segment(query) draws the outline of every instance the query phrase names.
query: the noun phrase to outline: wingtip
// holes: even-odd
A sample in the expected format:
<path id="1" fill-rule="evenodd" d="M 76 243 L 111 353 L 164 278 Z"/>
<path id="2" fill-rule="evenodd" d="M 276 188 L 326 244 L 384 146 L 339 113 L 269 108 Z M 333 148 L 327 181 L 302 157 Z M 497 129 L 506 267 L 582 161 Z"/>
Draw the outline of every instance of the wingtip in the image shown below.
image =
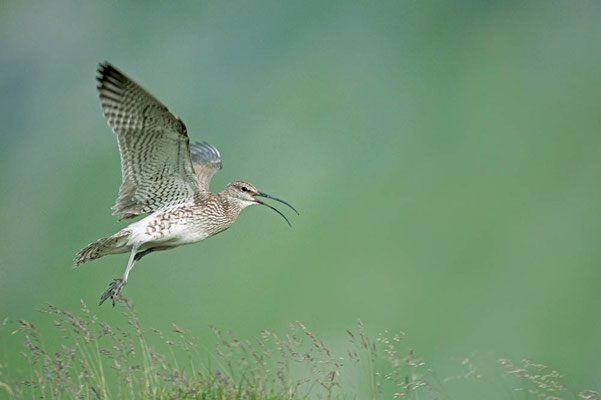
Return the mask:
<path id="1" fill-rule="evenodd" d="M 111 64 L 105 60 L 106 61 L 100 62 L 98 63 L 97 72 L 102 75 L 107 69 L 111 67 Z"/>
<path id="2" fill-rule="evenodd" d="M 197 141 L 189 144 L 191 151 L 200 153 L 205 157 L 205 162 L 209 162 L 219 169 L 223 168 L 220 152 L 216 147 L 205 141 Z"/>
<path id="3" fill-rule="evenodd" d="M 106 61 L 98 63 L 97 71 L 98 75 L 96 78 L 100 85 L 105 85 L 107 82 L 116 85 L 122 84 L 123 82 L 127 80 L 127 77 L 110 63 Z"/>

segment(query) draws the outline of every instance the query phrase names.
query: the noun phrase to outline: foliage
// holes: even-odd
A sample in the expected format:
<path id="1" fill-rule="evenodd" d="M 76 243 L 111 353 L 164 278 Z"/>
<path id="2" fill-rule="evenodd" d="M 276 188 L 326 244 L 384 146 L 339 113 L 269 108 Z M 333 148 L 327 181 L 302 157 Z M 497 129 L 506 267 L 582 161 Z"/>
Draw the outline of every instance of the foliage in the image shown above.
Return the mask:
<path id="1" fill-rule="evenodd" d="M 191 333 L 174 325 L 170 338 L 157 329 L 143 330 L 132 303 L 126 301 L 123 310 L 126 326 L 111 326 L 99 320 L 82 300 L 80 313 L 75 314 L 50 304 L 39 311 L 54 318 L 54 325 L 64 340 L 59 349 L 48 349 L 39 330 L 31 322 L 19 320 L 19 327 L 11 333 L 23 335 L 25 350 L 22 354 L 29 362 L 31 373 L 29 380 L 21 378 L 0 384 L 12 397 L 63 398 L 84 399 L 123 398 L 165 399 L 174 398 L 207 399 L 298 399 L 313 398 L 338 399 L 357 396 L 347 392 L 343 379 L 345 371 L 352 372 L 365 366 L 367 374 L 365 382 L 371 397 L 376 399 L 384 386 L 396 386 L 395 397 L 405 397 L 415 391 L 431 388 L 422 378 L 422 370 L 425 364 L 410 350 L 406 356 L 401 356 L 399 346 L 402 336 L 397 334 L 391 338 L 381 335 L 373 342 L 365 332 L 360 320 L 355 332 L 347 330 L 351 344 L 344 357 L 337 355 L 299 321 L 289 326 L 289 332 L 282 337 L 266 330 L 254 341 L 240 340 L 231 332 L 225 332 L 213 327 L 217 342 L 215 354 L 204 363 L 203 347 Z M 150 333 L 159 339 L 159 346 L 153 346 L 149 338 Z M 10 376 L 9 371 L 3 371 L 3 378 Z"/>
<path id="2" fill-rule="evenodd" d="M 451 397 L 446 390 L 449 382 L 457 380 L 478 380 L 483 378 L 469 357 L 462 361 L 463 373 L 440 380 L 429 365 L 404 345 L 404 333 L 391 334 L 384 332 L 371 339 L 360 320 L 354 330 L 347 330 L 348 346 L 342 351 L 332 349 L 299 321 L 289 324 L 289 331 L 283 336 L 265 330 L 254 340 L 241 340 L 231 332 L 212 327 L 216 341 L 215 351 L 207 352 L 199 339 L 174 324 L 169 336 L 156 329 L 143 329 L 132 303 L 125 301 L 122 307 L 124 326 L 114 326 L 101 322 L 82 300 L 80 312 L 73 314 L 49 303 L 39 311 L 51 317 L 63 341 L 58 349 L 47 349 L 42 333 L 31 323 L 20 319 L 18 328 L 11 333 L 23 335 L 25 351 L 21 353 L 30 365 L 30 377 L 12 377 L 5 364 L 0 365 L 0 392 L 8 393 L 11 398 L 78 399 L 98 399 L 121 398 L 135 399 L 278 400 L 313 399 L 377 399 L 389 395 L 393 398 L 446 399 Z M 500 359 L 505 375 L 514 379 L 512 396 L 530 396 L 550 400 L 573 399 L 600 400 L 601 394 L 593 389 L 576 393 L 565 386 L 559 373 L 543 365 L 524 360 L 518 364 L 508 359 Z M 7 318 L 0 333 L 6 334 Z"/>

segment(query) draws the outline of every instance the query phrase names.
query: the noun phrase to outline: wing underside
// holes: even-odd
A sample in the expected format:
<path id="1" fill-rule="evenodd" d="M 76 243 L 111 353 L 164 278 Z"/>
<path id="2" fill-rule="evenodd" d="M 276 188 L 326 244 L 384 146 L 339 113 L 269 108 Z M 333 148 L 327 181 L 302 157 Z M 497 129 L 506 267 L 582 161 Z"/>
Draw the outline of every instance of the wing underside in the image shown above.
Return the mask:
<path id="1" fill-rule="evenodd" d="M 209 191 L 210 182 L 214 174 L 222 168 L 222 163 L 219 151 L 213 146 L 206 142 L 196 142 L 190 145 L 191 157 L 195 173 L 202 189 Z"/>

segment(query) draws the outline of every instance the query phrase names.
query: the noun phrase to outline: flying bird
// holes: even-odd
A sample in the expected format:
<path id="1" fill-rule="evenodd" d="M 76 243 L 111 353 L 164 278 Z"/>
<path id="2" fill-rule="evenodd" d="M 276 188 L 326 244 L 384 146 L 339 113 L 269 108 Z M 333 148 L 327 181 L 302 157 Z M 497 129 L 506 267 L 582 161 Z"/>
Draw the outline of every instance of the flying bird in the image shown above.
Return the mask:
<path id="1" fill-rule="evenodd" d="M 99 97 L 104 114 L 117 137 L 121 159 L 122 182 L 112 214 L 121 216 L 121 220 L 144 216 L 113 235 L 100 239 L 81 250 L 75 258 L 75 267 L 110 254 L 131 253 L 123 276 L 113 280 L 101 297 L 99 305 L 110 298 L 114 306 L 128 280 L 130 271 L 136 262 L 151 252 L 167 250 L 183 245 L 201 241 L 225 230 L 232 226 L 243 209 L 257 204 L 266 206 L 278 213 L 290 224 L 286 216 L 274 207 L 258 198 L 266 198 L 285 204 L 298 214 L 295 208 L 287 202 L 260 191 L 250 183 L 240 180 L 231 181 L 220 193 L 209 192 L 209 184 L 214 174 L 222 168 L 221 156 L 217 149 L 206 142 L 196 142 L 191 145 L 185 124 L 160 102 L 139 85 L 106 62 L 99 65 L 97 78 Z"/>

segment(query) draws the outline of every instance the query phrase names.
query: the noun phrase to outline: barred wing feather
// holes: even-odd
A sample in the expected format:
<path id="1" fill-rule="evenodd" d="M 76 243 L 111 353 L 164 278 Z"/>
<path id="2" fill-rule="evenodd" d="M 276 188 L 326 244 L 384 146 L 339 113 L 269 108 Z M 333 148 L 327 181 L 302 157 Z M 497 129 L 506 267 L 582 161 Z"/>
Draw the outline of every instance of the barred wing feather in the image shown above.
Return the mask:
<path id="1" fill-rule="evenodd" d="M 169 204 L 176 204 L 192 197 L 195 192 L 201 190 L 191 161 L 189 139 L 184 123 L 170 112 L 166 107 L 141 87 L 109 64 L 105 63 L 99 66 L 98 87 L 99 95 L 104 114 L 117 137 L 121 156 L 122 180 L 118 198 L 113 208 L 115 214 L 121 214 L 124 219 L 151 212 Z"/>

